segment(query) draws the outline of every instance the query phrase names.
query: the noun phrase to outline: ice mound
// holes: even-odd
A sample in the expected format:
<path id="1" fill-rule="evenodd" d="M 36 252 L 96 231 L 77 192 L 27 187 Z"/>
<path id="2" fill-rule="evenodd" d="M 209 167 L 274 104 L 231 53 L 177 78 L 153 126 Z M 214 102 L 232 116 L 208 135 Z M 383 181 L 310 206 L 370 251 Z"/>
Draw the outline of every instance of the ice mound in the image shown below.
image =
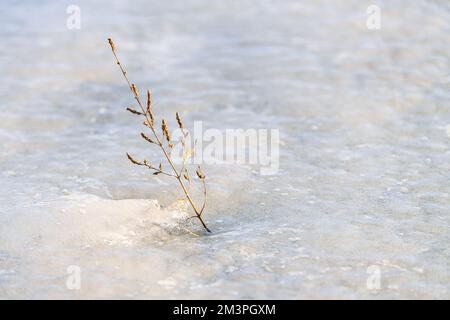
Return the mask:
<path id="1" fill-rule="evenodd" d="M 101 198 L 94 196 L 87 196 L 69 199 L 55 214 L 57 228 L 50 230 L 58 230 L 54 236 L 67 241 L 79 241 L 85 246 L 89 246 L 102 244 L 109 245 L 132 245 L 140 241 L 149 240 L 158 240 L 169 237 L 174 234 L 188 233 L 190 221 L 186 203 L 180 200 L 166 208 L 162 208 L 157 200 L 137 199 L 114 200 Z"/>

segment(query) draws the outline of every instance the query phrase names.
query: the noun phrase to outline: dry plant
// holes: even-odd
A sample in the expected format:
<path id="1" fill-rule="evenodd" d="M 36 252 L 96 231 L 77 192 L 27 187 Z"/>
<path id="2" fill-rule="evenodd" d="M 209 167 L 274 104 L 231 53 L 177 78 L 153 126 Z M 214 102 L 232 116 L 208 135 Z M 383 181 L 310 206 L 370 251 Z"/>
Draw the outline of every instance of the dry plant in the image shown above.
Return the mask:
<path id="1" fill-rule="evenodd" d="M 186 142 L 186 138 L 188 134 L 178 112 L 176 114 L 176 119 L 179 127 L 184 136 L 181 139 L 183 150 L 183 159 L 181 168 L 177 169 L 170 155 L 170 151 L 173 147 L 173 142 L 170 137 L 168 125 L 166 120 L 162 118 L 161 127 L 162 138 L 158 135 L 155 123 L 156 120 L 152 108 L 152 96 L 150 90 L 147 91 L 147 104 L 145 109 L 144 107 L 137 86 L 130 81 L 125 70 L 117 56 L 116 47 L 112 39 L 109 37 L 108 41 L 116 61 L 136 101 L 139 106 L 139 110 L 130 107 L 126 109 L 131 113 L 138 116 L 142 116 L 144 119 L 143 125 L 151 131 L 151 137 L 143 132 L 141 134 L 142 138 L 151 144 L 160 148 L 170 168 L 166 172 L 161 161 L 158 166 L 151 165 L 147 160 L 139 161 L 128 153 L 127 154 L 128 159 L 134 164 L 139 166 L 143 166 L 151 170 L 155 176 L 161 174 L 175 178 L 178 182 L 185 196 L 195 213 L 193 217 L 198 219 L 206 231 L 211 232 L 202 217 L 206 204 L 207 195 L 205 179 L 205 176 L 199 165 L 195 173 L 203 185 L 203 201 L 201 207 L 198 207 L 193 200 L 188 190 L 190 186 L 191 178 L 185 161 L 193 154 L 187 149 Z"/>

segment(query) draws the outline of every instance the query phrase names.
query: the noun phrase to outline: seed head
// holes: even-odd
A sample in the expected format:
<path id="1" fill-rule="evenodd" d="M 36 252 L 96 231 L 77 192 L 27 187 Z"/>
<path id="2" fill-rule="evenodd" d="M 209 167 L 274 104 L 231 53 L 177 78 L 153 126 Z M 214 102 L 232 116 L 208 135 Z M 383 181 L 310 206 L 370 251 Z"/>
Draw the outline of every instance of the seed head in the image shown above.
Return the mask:
<path id="1" fill-rule="evenodd" d="M 128 107 L 125 109 L 133 114 L 139 115 L 143 115 L 144 114 L 132 108 Z"/>
<path id="2" fill-rule="evenodd" d="M 131 88 L 135 96 L 137 97 L 139 96 L 139 92 L 137 87 L 134 83 L 133 85 L 132 83 Z"/>
<path id="3" fill-rule="evenodd" d="M 154 141 L 144 133 L 142 131 L 141 136 L 142 138 L 151 143 L 155 143 L 155 141 Z"/>
<path id="4" fill-rule="evenodd" d="M 142 163 L 136 160 L 128 153 L 126 153 L 129 160 L 134 164 L 139 165 L 143 165 Z"/>
<path id="5" fill-rule="evenodd" d="M 205 175 L 203 173 L 200 168 L 200 165 L 196 171 L 196 173 L 199 179 L 203 179 L 201 180 L 205 179 Z"/>
<path id="6" fill-rule="evenodd" d="M 110 38 L 108 38 L 108 41 L 110 45 L 113 52 L 115 52 L 115 45 L 112 39 Z"/>
<path id="7" fill-rule="evenodd" d="M 154 116 L 152 110 L 152 99 L 150 90 L 148 90 L 147 93 L 147 111 L 150 117 L 151 123 L 153 127 L 154 124 Z"/>
<path id="8" fill-rule="evenodd" d="M 162 128 L 163 136 L 166 137 L 167 140 L 170 144 L 170 135 L 168 129 L 167 123 L 164 118 L 162 121 Z"/>
<path id="9" fill-rule="evenodd" d="M 179 126 L 179 128 L 183 130 L 184 129 L 184 125 L 183 125 L 182 121 L 178 112 L 176 112 L 176 119 Z"/>

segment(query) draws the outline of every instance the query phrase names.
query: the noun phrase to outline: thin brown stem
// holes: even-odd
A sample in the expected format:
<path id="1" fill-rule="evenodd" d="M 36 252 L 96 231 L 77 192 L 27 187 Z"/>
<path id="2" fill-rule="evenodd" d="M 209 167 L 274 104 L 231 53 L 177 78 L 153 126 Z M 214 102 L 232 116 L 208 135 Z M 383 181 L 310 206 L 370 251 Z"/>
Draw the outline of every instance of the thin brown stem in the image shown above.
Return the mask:
<path id="1" fill-rule="evenodd" d="M 200 210 L 199 215 L 201 216 L 205 208 L 207 199 L 207 191 L 206 186 L 205 179 L 201 179 L 202 181 L 204 193 L 203 204 Z"/>
<path id="2" fill-rule="evenodd" d="M 153 170 L 158 174 L 162 174 L 173 177 L 177 177 L 174 174 L 163 171 L 157 168 L 152 166 L 153 165 L 145 164 L 144 165 L 151 170 Z"/>

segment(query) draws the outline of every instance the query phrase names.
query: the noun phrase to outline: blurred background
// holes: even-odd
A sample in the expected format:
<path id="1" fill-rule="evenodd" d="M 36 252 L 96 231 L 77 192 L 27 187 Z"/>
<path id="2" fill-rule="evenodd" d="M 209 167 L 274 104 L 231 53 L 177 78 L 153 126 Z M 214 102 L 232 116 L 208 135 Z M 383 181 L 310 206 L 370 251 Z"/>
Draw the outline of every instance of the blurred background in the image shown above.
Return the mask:
<path id="1" fill-rule="evenodd" d="M 233 1 L 2 1 L 0 5 L 0 276 L 0 298 L 449 298 L 450 118 L 449 64 L 450 8 L 448 1 Z M 89 223 L 91 216 L 73 217 L 63 208 L 82 204 L 93 197 L 113 202 L 128 199 L 156 199 L 165 206 L 179 196 L 172 181 L 154 177 L 128 163 L 125 151 L 154 160 L 160 158 L 141 141 L 139 122 L 123 110 L 134 103 L 106 42 L 109 36 L 115 40 L 119 55 L 131 78 L 142 91 L 152 88 L 155 111 L 175 125 L 174 112 L 180 112 L 189 128 L 195 120 L 202 120 L 205 128 L 229 129 L 246 128 L 274 128 L 280 130 L 280 171 L 274 176 L 261 176 L 253 165 L 206 165 L 210 195 L 206 216 L 214 234 L 198 238 L 182 235 L 127 237 L 127 242 L 106 242 L 86 236 L 81 221 Z M 83 273 L 81 290 L 69 290 L 66 285 L 68 265 L 79 265 Z M 373 288 L 367 284 L 373 270 L 379 270 L 380 286 Z M 379 16 L 366 11 L 373 4 L 379 9 Z M 98 228 L 108 229 L 109 222 L 102 221 Z M 73 23 L 78 12 L 80 24 Z"/>

